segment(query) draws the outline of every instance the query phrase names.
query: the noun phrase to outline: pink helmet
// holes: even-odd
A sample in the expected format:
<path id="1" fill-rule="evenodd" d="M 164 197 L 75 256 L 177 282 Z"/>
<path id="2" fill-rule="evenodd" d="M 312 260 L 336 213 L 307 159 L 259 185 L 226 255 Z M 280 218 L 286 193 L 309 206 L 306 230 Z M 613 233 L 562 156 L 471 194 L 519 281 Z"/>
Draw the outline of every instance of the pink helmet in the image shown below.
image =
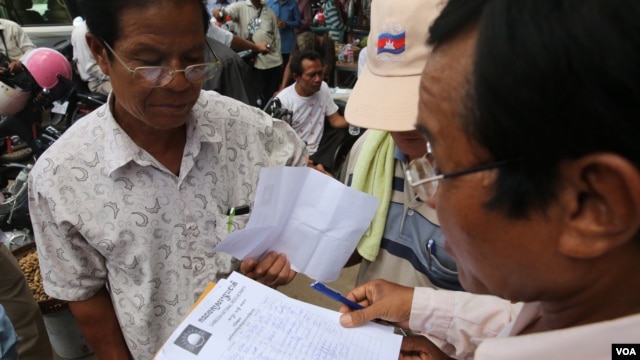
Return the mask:
<path id="1" fill-rule="evenodd" d="M 24 65 L 33 78 L 40 87 L 45 90 L 53 90 L 59 83 L 58 75 L 70 80 L 72 79 L 72 70 L 68 60 L 60 53 L 54 49 L 41 47 L 43 48 L 37 48 L 31 51 L 21 60 Z"/>

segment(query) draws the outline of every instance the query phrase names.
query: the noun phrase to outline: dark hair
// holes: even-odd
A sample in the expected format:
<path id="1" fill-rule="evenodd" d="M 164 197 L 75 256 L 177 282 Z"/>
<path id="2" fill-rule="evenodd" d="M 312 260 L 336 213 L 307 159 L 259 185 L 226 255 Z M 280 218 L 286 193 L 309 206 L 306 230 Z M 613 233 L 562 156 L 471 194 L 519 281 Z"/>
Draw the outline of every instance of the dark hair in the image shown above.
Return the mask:
<path id="1" fill-rule="evenodd" d="M 303 74 L 302 61 L 305 60 L 312 60 L 310 61 L 320 60 L 322 64 L 322 59 L 319 54 L 315 51 L 311 50 L 306 50 L 304 51 L 300 51 L 293 54 L 291 58 L 290 68 L 292 75 L 294 74 L 299 76 Z"/>
<path id="2" fill-rule="evenodd" d="M 106 1 L 86 0 L 82 0 L 80 4 L 81 15 L 85 18 L 89 31 L 113 47 L 115 41 L 120 37 L 120 31 L 119 16 L 123 11 L 133 8 L 146 8 L 158 4 L 162 4 L 168 2 L 165 0 L 110 0 Z M 209 16 L 203 1 L 201 0 L 169 0 L 183 5 L 186 1 L 193 1 L 199 3 L 201 7 L 202 15 L 201 20 L 203 24 L 205 35 L 209 25 Z"/>
<path id="3" fill-rule="evenodd" d="M 558 167 L 561 161 L 599 152 L 617 153 L 640 167 L 640 83 L 640 37 L 632 35 L 640 33 L 640 3 L 636 0 L 517 0 L 486 0 L 482 1 L 450 0 L 440 16 L 431 27 L 429 43 L 436 47 L 475 23 L 480 25 L 473 70 L 468 85 L 467 96 L 461 100 L 464 114 L 460 120 L 465 132 L 485 148 L 498 160 L 511 160 L 508 166 L 500 169 L 496 184 L 496 192 L 488 207 L 503 209 L 512 217 L 523 217 L 533 210 L 544 210 L 557 195 Z"/>

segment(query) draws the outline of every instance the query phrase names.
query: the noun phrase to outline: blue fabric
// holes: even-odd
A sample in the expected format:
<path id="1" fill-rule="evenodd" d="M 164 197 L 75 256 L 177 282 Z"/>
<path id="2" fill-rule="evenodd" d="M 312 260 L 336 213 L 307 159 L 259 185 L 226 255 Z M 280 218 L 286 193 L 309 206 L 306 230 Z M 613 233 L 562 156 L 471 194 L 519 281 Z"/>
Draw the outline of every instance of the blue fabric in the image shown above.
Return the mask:
<path id="1" fill-rule="evenodd" d="M 296 40 L 295 28 L 299 26 L 301 21 L 301 17 L 297 3 L 293 0 L 286 0 L 282 3 L 278 0 L 269 0 L 268 5 L 276 15 L 276 17 L 287 24 L 287 26 L 281 29 L 279 29 L 281 41 L 281 54 L 290 54 L 292 50 Z"/>
<path id="2" fill-rule="evenodd" d="M 18 359 L 18 352 L 16 346 L 18 339 L 14 329 L 11 322 L 7 316 L 3 306 L 0 304 L 0 360 L 13 360 Z"/>

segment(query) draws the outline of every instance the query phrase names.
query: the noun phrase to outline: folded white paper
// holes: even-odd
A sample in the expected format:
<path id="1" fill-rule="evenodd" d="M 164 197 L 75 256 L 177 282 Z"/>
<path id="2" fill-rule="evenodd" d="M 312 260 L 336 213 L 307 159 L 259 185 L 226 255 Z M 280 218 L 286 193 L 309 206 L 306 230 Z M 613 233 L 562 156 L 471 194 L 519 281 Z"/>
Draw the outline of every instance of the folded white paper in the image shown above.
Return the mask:
<path id="1" fill-rule="evenodd" d="M 315 280 L 329 282 L 337 279 L 342 268 L 355 249 L 358 242 L 371 223 L 379 202 L 377 198 L 351 188 L 330 177 L 310 168 L 296 167 L 273 167 L 261 169 L 254 207 L 246 227 L 231 233 L 213 249 L 217 252 L 226 252 L 239 259 L 253 258 L 258 259 L 271 250 L 286 254 L 294 269 Z"/>

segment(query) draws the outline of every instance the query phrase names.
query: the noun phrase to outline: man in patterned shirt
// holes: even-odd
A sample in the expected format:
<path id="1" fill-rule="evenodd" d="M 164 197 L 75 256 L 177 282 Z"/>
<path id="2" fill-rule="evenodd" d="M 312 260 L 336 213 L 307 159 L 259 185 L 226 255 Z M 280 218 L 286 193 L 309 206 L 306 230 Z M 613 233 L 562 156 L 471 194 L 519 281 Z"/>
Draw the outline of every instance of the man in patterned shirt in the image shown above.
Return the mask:
<path id="1" fill-rule="evenodd" d="M 208 282 L 219 280 L 235 270 L 272 287 L 290 282 L 296 276 L 284 254 L 269 253 L 261 259 L 247 259 L 241 262 L 224 253 L 215 253 L 211 250 L 227 233 L 228 212 L 233 207 L 252 205 L 260 169 L 267 166 L 303 166 L 306 153 L 304 145 L 286 123 L 274 120 L 259 110 L 213 92 L 201 91 L 202 82 L 216 72 L 217 62 L 205 63 L 205 53 L 210 51 L 205 40 L 208 20 L 203 2 L 196 0 L 115 0 L 107 2 L 93 2 L 84 10 L 89 31 L 88 43 L 103 72 L 111 77 L 113 88 L 108 103 L 72 126 L 36 163 L 30 175 L 30 206 L 46 293 L 55 298 L 66 300 L 90 345 L 100 359 L 150 359 L 186 314 Z M 244 225 L 249 215 L 236 215 L 233 219 L 234 230 Z"/>

